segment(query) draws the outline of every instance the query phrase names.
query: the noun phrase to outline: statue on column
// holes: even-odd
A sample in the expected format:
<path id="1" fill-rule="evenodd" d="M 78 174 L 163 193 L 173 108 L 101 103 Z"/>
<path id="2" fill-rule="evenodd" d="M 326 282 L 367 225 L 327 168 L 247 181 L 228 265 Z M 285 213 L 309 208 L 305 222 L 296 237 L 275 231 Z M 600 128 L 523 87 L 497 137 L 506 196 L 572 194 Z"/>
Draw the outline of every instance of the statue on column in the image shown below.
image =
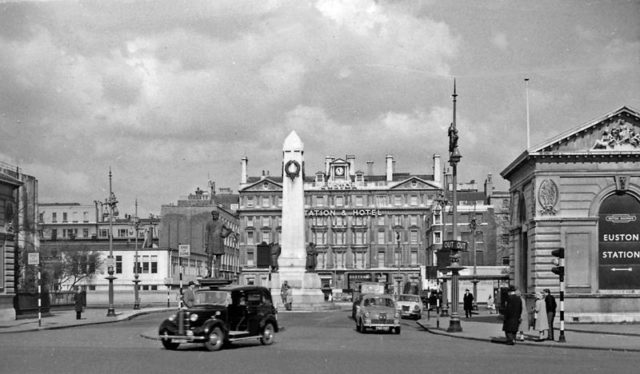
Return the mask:
<path id="1" fill-rule="evenodd" d="M 220 265 L 222 256 L 225 252 L 224 243 L 224 238 L 225 238 L 232 234 L 237 240 L 237 235 L 229 228 L 225 224 L 219 220 L 219 212 L 215 211 L 211 211 L 212 220 L 206 223 L 205 250 L 207 257 L 207 271 L 208 273 L 207 277 L 220 277 Z M 215 263 L 213 263 L 214 255 L 215 257 Z M 213 275 L 212 272 L 212 268 L 214 268 Z"/>
<path id="2" fill-rule="evenodd" d="M 458 131 L 454 126 L 452 122 L 451 124 L 448 131 L 449 139 L 449 152 L 452 153 L 458 146 L 458 141 L 459 137 L 458 135 Z"/>
<path id="3" fill-rule="evenodd" d="M 314 243 L 310 242 L 306 249 L 306 268 L 307 272 L 315 272 L 316 268 L 317 260 L 317 251 Z"/>
<path id="4" fill-rule="evenodd" d="M 278 259 L 281 253 L 281 246 L 277 243 L 273 242 L 269 244 L 271 257 L 271 271 L 274 272 L 278 272 L 279 268 L 278 263 Z"/>

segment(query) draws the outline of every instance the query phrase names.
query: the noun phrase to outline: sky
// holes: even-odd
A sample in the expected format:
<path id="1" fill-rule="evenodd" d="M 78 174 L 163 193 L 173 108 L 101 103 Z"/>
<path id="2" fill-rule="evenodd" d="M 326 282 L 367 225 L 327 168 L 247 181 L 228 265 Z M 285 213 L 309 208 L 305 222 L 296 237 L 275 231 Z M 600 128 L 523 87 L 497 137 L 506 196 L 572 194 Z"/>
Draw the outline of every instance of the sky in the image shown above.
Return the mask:
<path id="1" fill-rule="evenodd" d="M 133 214 L 137 198 L 139 215 L 159 214 L 162 205 L 174 203 L 211 181 L 237 192 L 241 174 L 241 158 L 248 157 L 248 176 L 281 175 L 282 147 L 286 136 L 294 129 L 303 141 L 307 176 L 323 169 L 325 156 L 356 155 L 356 169 L 367 171 L 366 161 L 373 161 L 375 174 L 385 174 L 385 155 L 393 155 L 398 173 L 431 174 L 434 153 L 448 161 L 447 130 L 453 118 L 452 96 L 454 77 L 457 89 L 457 122 L 461 160 L 457 170 L 459 182 L 477 181 L 479 188 L 490 173 L 498 190 L 508 190 L 509 184 L 499 175 L 527 146 L 527 98 L 528 91 L 531 147 L 625 106 L 640 110 L 640 1 L 622 0 L 531 1 L 527 0 L 447 1 L 295 0 L 217 1 L 179 0 L 115 1 L 80 1 L 0 2 L 0 160 L 38 178 L 40 203 L 89 203 L 109 197 L 109 169 L 121 213 Z"/>

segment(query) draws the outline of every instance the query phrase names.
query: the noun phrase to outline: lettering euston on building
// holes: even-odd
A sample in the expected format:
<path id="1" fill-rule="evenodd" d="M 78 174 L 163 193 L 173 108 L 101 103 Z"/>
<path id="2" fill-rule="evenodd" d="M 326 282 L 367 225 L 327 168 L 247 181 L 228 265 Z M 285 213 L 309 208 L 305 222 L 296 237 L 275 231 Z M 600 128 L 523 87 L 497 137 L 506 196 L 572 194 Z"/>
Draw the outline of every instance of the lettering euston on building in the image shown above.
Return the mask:
<path id="1" fill-rule="evenodd" d="M 349 215 L 358 216 L 381 216 L 382 214 L 379 209 L 354 209 L 349 211 L 345 210 L 323 209 L 310 209 L 305 211 L 305 216 L 345 216 Z"/>

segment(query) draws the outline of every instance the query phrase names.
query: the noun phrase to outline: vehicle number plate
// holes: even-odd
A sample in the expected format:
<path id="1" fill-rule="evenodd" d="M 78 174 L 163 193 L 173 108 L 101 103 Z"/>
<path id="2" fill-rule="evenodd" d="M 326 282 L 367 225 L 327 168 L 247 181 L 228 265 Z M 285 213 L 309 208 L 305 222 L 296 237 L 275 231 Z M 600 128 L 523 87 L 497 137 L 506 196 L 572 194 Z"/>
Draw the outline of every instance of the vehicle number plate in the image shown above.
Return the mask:
<path id="1" fill-rule="evenodd" d="M 387 316 L 386 317 L 386 313 L 380 313 L 379 315 L 379 319 L 382 320 L 386 320 Z"/>

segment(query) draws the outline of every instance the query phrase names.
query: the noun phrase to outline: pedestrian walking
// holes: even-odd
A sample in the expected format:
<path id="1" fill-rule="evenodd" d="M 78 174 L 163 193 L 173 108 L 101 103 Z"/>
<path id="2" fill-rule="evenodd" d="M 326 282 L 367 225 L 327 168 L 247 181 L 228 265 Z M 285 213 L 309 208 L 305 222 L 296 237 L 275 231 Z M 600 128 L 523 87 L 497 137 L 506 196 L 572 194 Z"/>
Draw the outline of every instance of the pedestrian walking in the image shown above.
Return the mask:
<path id="1" fill-rule="evenodd" d="M 557 307 L 556 301 L 554 297 L 551 293 L 550 289 L 544 289 L 545 299 L 545 305 L 547 314 L 547 318 L 549 327 L 548 339 L 554 341 L 554 329 L 553 325 Z"/>
<path id="2" fill-rule="evenodd" d="M 286 308 L 287 300 L 286 302 L 287 296 L 287 292 L 290 287 L 288 284 L 289 283 L 285 280 L 282 285 L 281 288 L 281 299 L 282 303 Z"/>
<path id="3" fill-rule="evenodd" d="M 83 295 L 79 287 L 76 287 L 74 297 L 74 302 L 76 314 L 76 319 L 78 320 L 82 320 L 81 316 L 83 309 L 84 304 Z"/>
<path id="4" fill-rule="evenodd" d="M 516 288 L 513 286 L 509 286 L 507 300 L 506 298 L 503 325 L 503 331 L 505 332 L 506 340 L 506 344 L 510 345 L 514 345 L 517 331 L 519 327 L 523 304 L 520 297 L 515 295 Z"/>
<path id="5" fill-rule="evenodd" d="M 292 288 L 288 288 L 286 292 L 286 309 L 288 310 L 292 310 L 293 294 Z"/>
<path id="6" fill-rule="evenodd" d="M 474 295 L 468 290 L 470 289 L 466 289 L 463 298 L 463 304 L 466 318 L 471 318 L 472 314 Z"/>
<path id="7" fill-rule="evenodd" d="M 516 295 L 520 298 L 522 306 L 522 310 L 520 318 L 519 328 L 518 329 L 517 340 L 524 341 L 524 331 L 528 331 L 530 327 L 529 320 L 529 314 L 526 305 L 526 301 L 520 290 L 516 290 Z"/>
<path id="8" fill-rule="evenodd" d="M 546 306 L 543 293 L 540 292 L 536 294 L 535 310 L 534 308 L 535 318 L 535 325 L 534 329 L 538 331 L 539 335 L 539 340 L 544 340 L 545 336 L 548 332 L 549 326 L 547 316 Z"/>

